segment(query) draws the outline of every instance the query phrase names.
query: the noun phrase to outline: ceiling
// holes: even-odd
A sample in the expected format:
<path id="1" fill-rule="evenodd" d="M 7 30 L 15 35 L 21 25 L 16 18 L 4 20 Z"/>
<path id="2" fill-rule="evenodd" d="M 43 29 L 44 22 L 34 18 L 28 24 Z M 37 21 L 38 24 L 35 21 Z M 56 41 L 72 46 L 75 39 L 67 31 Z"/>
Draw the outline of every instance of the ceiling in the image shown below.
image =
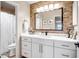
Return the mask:
<path id="1" fill-rule="evenodd" d="M 40 1 L 27 1 L 27 3 L 31 4 L 35 3 Z"/>

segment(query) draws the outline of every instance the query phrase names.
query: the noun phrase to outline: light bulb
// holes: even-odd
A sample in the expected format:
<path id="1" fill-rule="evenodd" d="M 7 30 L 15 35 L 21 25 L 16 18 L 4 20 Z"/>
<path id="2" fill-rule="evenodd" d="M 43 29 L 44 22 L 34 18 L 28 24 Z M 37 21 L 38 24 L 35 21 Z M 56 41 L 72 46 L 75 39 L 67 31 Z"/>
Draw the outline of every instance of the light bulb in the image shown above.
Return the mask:
<path id="1" fill-rule="evenodd" d="M 48 5 L 45 5 L 44 7 L 44 11 L 48 11 Z"/>
<path id="2" fill-rule="evenodd" d="M 49 4 L 49 10 L 53 10 L 53 4 Z"/>

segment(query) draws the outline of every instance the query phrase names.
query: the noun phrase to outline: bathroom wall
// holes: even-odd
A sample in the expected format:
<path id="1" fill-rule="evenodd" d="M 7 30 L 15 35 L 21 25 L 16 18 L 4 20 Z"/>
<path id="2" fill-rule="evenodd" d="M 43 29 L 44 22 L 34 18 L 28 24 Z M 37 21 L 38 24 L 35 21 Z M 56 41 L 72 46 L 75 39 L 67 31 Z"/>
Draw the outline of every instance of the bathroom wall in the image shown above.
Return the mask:
<path id="1" fill-rule="evenodd" d="M 34 19 L 35 21 L 34 16 L 35 11 L 36 13 L 36 8 L 38 8 L 45 5 L 53 3 L 59 3 L 60 7 L 63 7 L 63 32 L 66 33 L 67 31 L 67 29 L 70 23 L 72 23 L 72 8 L 73 4 L 72 6 L 73 2 L 71 1 L 41 1 L 30 5 L 30 19 L 31 23 L 30 21 L 30 26 L 32 29 L 33 31 L 34 29 Z M 61 32 L 60 31 L 60 33 L 61 33 Z"/>
<path id="2" fill-rule="evenodd" d="M 79 41 L 79 2 L 78 1 L 74 1 L 73 4 L 73 23 L 75 31 L 77 31 L 77 38 Z"/>

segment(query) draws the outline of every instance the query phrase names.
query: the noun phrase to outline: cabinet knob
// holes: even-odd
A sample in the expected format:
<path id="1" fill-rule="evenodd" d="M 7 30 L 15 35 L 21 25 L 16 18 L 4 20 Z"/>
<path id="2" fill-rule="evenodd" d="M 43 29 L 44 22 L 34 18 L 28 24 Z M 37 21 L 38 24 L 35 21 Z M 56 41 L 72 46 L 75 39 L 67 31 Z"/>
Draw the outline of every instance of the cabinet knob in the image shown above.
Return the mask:
<path id="1" fill-rule="evenodd" d="M 66 47 L 70 47 L 67 45 L 62 45 L 62 46 Z"/>

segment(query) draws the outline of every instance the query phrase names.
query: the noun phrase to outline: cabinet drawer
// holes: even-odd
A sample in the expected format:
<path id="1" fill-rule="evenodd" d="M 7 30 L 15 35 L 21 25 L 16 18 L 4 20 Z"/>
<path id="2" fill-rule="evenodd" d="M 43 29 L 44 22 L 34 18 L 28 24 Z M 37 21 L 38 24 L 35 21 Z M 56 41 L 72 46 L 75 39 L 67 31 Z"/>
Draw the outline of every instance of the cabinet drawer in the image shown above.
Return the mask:
<path id="1" fill-rule="evenodd" d="M 31 38 L 26 37 L 22 37 L 22 41 L 27 42 L 31 42 L 32 41 Z"/>
<path id="2" fill-rule="evenodd" d="M 31 50 L 31 48 L 32 44 L 28 42 L 22 42 L 22 46 L 21 47 L 22 49 Z"/>
<path id="3" fill-rule="evenodd" d="M 27 42 L 23 42 L 23 40 L 21 44 L 23 45 L 27 45 L 25 46 L 30 45 L 33 43 Z"/>
<path id="4" fill-rule="evenodd" d="M 53 47 L 53 40 L 47 39 L 45 39 L 43 43 L 43 44 L 48 45 L 52 45 Z"/>
<path id="5" fill-rule="evenodd" d="M 23 50 L 22 51 L 22 56 L 29 57 L 30 59 L 31 55 L 31 51 Z"/>
<path id="6" fill-rule="evenodd" d="M 57 58 L 75 58 L 76 57 L 76 53 L 75 50 L 70 50 L 58 48 L 55 47 L 54 50 L 54 57 Z"/>
<path id="7" fill-rule="evenodd" d="M 21 49 L 26 50 L 31 50 L 31 45 L 22 45 Z"/>
<path id="8" fill-rule="evenodd" d="M 75 46 L 74 43 L 70 42 L 58 41 L 54 41 L 54 46 L 63 48 L 75 50 Z"/>

